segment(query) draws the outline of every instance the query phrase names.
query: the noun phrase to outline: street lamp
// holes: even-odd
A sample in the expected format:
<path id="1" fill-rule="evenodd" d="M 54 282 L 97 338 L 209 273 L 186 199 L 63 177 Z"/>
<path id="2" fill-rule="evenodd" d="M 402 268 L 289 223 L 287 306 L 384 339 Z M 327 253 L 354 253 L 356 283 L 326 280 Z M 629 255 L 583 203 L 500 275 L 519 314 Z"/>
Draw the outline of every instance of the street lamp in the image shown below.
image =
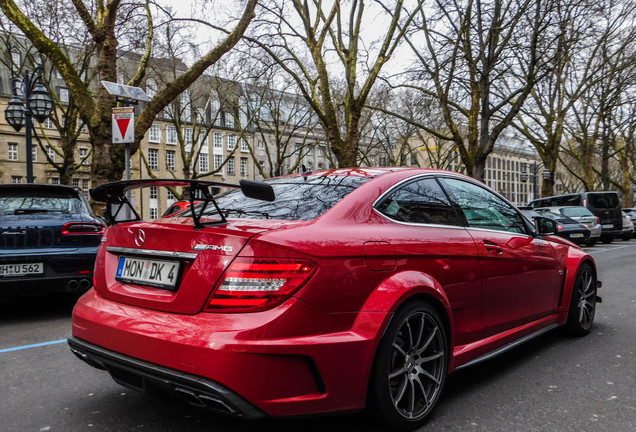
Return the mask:
<path id="1" fill-rule="evenodd" d="M 533 162 L 530 166 L 531 171 L 533 180 L 533 199 L 537 199 L 537 175 L 540 169 L 540 168 L 544 167 L 544 170 L 542 172 L 542 176 L 543 180 L 547 180 L 550 178 L 551 172 L 542 162 Z M 528 172 L 526 170 L 526 164 L 523 164 L 521 171 L 520 180 L 525 183 L 528 180 L 529 176 Z"/>
<path id="2" fill-rule="evenodd" d="M 27 183 L 33 183 L 32 129 L 33 129 L 32 117 L 41 122 L 45 121 L 50 115 L 53 109 L 53 102 L 49 93 L 42 83 L 42 68 L 39 64 L 33 71 L 25 70 L 23 81 L 16 77 L 12 78 L 12 87 L 13 97 L 9 102 L 5 112 L 5 118 L 9 125 L 19 132 L 23 125 L 26 127 L 26 141 Z M 23 103 L 26 98 L 26 107 Z"/>

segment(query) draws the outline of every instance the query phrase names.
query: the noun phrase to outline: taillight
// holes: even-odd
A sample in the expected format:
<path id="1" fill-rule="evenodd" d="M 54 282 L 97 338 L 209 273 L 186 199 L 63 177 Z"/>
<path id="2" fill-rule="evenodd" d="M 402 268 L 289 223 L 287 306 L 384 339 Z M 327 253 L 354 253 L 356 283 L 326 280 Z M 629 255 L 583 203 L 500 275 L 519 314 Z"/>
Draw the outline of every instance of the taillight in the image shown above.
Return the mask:
<path id="1" fill-rule="evenodd" d="M 270 259 L 248 258 L 238 258 L 230 266 L 214 292 L 206 308 L 208 310 L 239 311 L 253 311 L 266 309 L 278 305 L 290 297 L 312 276 L 316 269 L 316 263 L 306 260 Z"/>
<path id="2" fill-rule="evenodd" d="M 99 223 L 83 222 L 68 222 L 63 225 L 62 230 L 62 235 L 88 234 L 103 234 L 105 227 Z"/>
<path id="3" fill-rule="evenodd" d="M 601 218 L 597 217 L 596 216 L 597 224 L 600 224 L 600 219 Z"/>
<path id="4" fill-rule="evenodd" d="M 558 230 L 562 230 L 563 228 L 563 226 L 562 225 L 558 225 L 557 229 L 558 227 Z"/>

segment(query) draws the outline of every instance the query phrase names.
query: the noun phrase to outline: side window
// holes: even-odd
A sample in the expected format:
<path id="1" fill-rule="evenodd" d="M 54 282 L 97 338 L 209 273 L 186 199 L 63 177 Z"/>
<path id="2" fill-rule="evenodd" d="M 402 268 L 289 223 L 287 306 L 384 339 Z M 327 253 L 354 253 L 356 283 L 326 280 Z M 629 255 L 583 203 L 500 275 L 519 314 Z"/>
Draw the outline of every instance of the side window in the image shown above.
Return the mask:
<path id="1" fill-rule="evenodd" d="M 378 204 L 376 209 L 386 216 L 394 220 L 402 222 L 449 225 L 461 225 L 459 218 L 440 186 L 434 178 L 426 178 L 411 182 L 393 191 Z"/>
<path id="2" fill-rule="evenodd" d="M 523 222 L 522 218 L 516 210 L 503 200 L 491 192 L 477 185 L 461 180 L 447 178 L 442 180 L 449 193 L 462 210 L 467 222 L 470 227 L 488 229 L 518 233 L 526 233 L 526 227 Z"/>

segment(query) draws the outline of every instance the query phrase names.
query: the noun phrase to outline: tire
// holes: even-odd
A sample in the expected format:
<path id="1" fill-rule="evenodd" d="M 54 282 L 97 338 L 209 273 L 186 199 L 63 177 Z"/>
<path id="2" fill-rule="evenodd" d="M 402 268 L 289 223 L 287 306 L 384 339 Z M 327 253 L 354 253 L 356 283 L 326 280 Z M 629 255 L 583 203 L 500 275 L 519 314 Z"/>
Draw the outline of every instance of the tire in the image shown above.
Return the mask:
<path id="1" fill-rule="evenodd" d="M 368 408 L 372 410 L 372 414 L 387 426 L 394 429 L 413 429 L 422 426 L 437 403 L 445 383 L 448 365 L 448 338 L 438 312 L 430 305 L 422 302 L 414 302 L 401 307 L 393 317 L 380 342 L 375 358 L 370 380 L 369 391 Z"/>
<path id="2" fill-rule="evenodd" d="M 597 282 L 595 274 L 592 266 L 586 263 L 581 266 L 577 274 L 572 293 L 566 328 L 567 332 L 572 335 L 578 337 L 587 335 L 590 331 L 592 327 L 595 314 L 596 304 Z"/>
<path id="3" fill-rule="evenodd" d="M 598 240 L 598 238 L 594 239 L 590 239 L 586 244 L 587 246 L 591 247 L 596 245 Z"/>
<path id="4" fill-rule="evenodd" d="M 614 236 L 608 236 L 604 237 L 601 237 L 601 242 L 605 244 L 608 244 L 613 242 L 614 238 Z"/>

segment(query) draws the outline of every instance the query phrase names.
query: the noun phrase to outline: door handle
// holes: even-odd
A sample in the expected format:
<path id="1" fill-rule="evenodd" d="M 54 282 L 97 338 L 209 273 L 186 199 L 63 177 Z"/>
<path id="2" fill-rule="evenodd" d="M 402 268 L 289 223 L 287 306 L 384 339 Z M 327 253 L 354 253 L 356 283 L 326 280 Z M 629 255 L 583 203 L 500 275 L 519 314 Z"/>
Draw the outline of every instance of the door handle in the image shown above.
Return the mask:
<path id="1" fill-rule="evenodd" d="M 489 253 L 494 254 L 500 255 L 504 253 L 502 247 L 495 243 L 487 240 L 484 240 L 483 242 L 486 249 Z"/>

